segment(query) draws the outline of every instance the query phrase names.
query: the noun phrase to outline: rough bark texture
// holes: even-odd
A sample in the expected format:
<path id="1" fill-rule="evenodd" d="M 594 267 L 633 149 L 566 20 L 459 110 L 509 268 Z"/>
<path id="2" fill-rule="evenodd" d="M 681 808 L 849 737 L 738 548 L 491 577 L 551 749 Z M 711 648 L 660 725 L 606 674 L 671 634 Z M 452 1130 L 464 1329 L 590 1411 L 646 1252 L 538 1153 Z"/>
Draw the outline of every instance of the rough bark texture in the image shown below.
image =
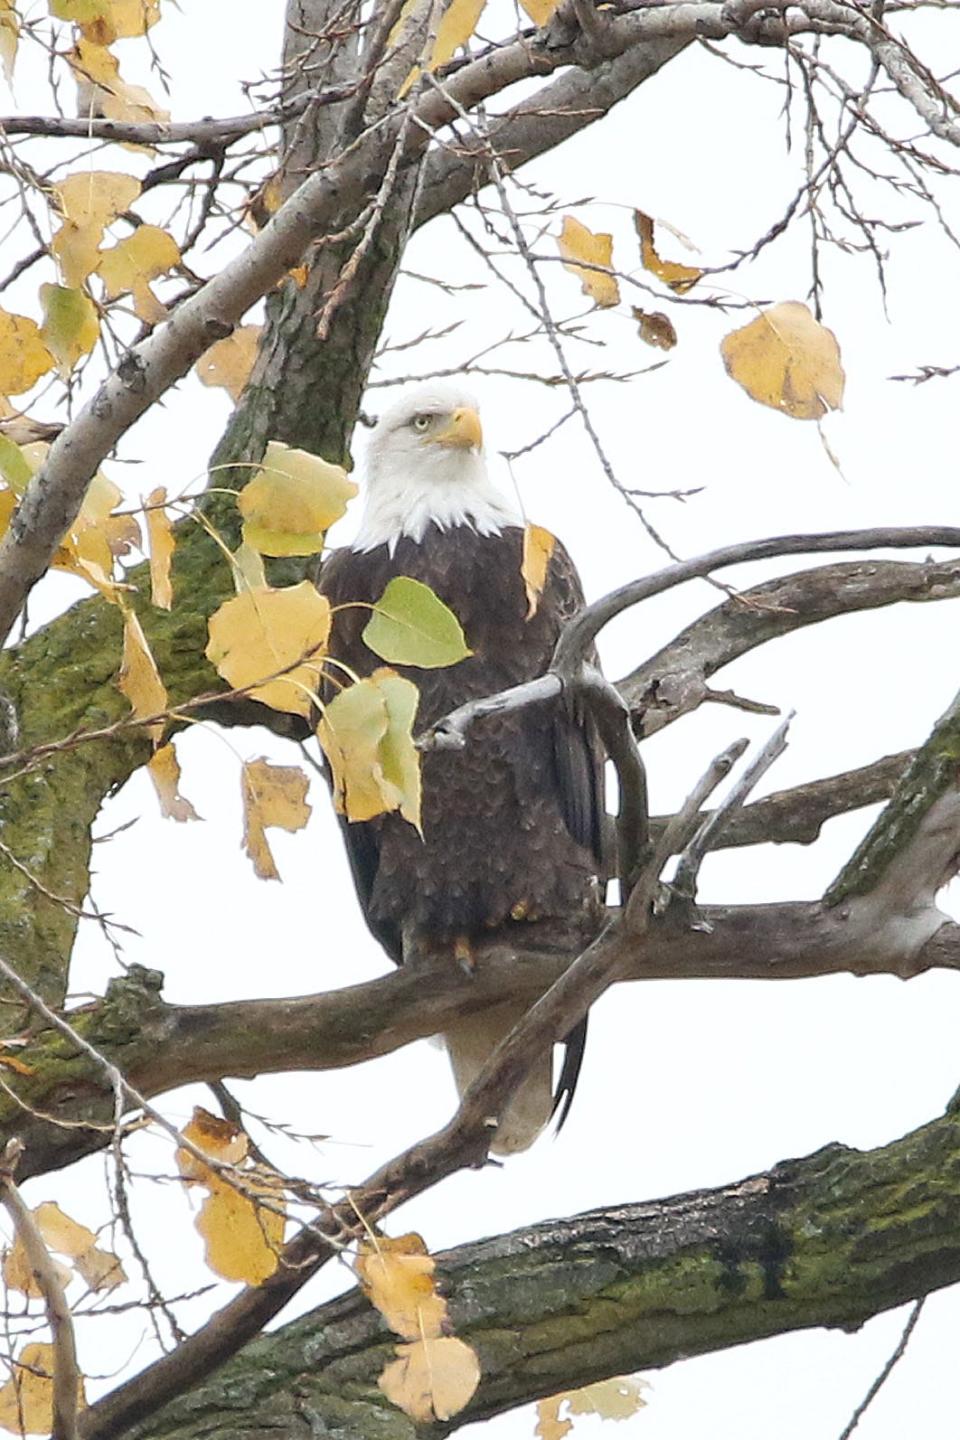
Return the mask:
<path id="1" fill-rule="evenodd" d="M 668 1365 L 679 1359 L 806 1327 L 830 1326 L 852 1331 L 872 1315 L 960 1279 L 960 1116 L 953 1112 L 881 1149 L 862 1153 L 837 1145 L 720 1189 L 586 1213 L 472 1244 L 437 1258 L 455 1332 L 479 1352 L 483 1380 L 473 1402 L 452 1422 L 421 1429 L 389 1406 L 376 1387 L 377 1377 L 393 1355 L 393 1338 L 364 1298 L 355 1291 L 254 1342 L 216 1378 L 125 1432 L 138 1440 L 222 1436 L 251 1440 L 267 1432 L 283 1440 L 327 1434 L 376 1440 L 406 1440 L 420 1434 L 442 1434 L 576 1383 Z"/>

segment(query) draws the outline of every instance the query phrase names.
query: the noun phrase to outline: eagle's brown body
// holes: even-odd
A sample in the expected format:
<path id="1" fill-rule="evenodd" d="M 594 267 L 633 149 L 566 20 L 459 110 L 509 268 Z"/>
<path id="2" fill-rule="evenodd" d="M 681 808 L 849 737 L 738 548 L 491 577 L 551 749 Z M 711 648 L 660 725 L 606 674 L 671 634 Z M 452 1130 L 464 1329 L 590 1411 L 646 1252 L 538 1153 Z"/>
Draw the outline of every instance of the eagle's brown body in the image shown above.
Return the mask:
<path id="1" fill-rule="evenodd" d="M 572 719 L 561 701 L 483 718 L 473 727 L 464 750 L 429 752 L 423 760 L 423 838 L 397 813 L 343 826 L 357 889 L 368 923 L 394 961 L 403 960 L 403 932 L 441 940 L 480 934 L 500 926 L 551 918 L 569 919 L 596 903 L 602 807 L 602 760 L 591 730 Z M 417 728 L 424 729 L 467 700 L 489 695 L 545 673 L 563 622 L 583 604 L 578 578 L 566 552 L 557 544 L 538 608 L 530 619 L 521 568 L 522 530 L 511 526 L 498 535 L 481 536 L 466 525 L 442 531 L 432 524 L 420 542 L 401 537 L 392 556 L 385 545 L 368 552 L 338 551 L 323 566 L 319 584 L 333 606 L 348 606 L 335 614 L 330 653 L 362 676 L 384 664 L 361 640 L 370 610 L 392 577 L 406 575 L 426 583 L 458 616 L 473 654 L 453 667 L 403 670 L 420 688 Z"/>

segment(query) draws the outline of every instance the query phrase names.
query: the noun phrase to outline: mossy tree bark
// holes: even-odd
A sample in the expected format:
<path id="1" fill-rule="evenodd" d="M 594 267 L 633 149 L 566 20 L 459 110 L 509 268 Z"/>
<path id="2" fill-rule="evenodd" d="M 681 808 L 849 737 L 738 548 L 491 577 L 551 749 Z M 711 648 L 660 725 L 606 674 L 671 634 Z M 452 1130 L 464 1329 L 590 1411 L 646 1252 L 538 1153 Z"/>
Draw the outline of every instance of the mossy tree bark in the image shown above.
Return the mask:
<path id="1" fill-rule="evenodd" d="M 257 1340 L 210 1381 L 156 1413 L 114 1430 L 110 1398 L 90 1411 L 83 1424 L 86 1440 L 104 1440 L 121 1433 L 143 1440 L 192 1440 L 197 1437 L 273 1435 L 279 1440 L 304 1440 L 319 1433 L 368 1440 L 411 1440 L 418 1435 L 441 1435 L 538 1398 L 615 1375 L 662 1367 L 685 1358 L 812 1326 L 855 1330 L 871 1316 L 960 1279 L 960 1116 L 953 1111 L 887 1147 L 864 1153 L 835 1145 L 728 1186 L 644 1204 L 628 1204 L 538 1225 L 468 1245 L 436 1258 L 455 1333 L 478 1351 L 482 1381 L 470 1405 L 452 1421 L 419 1427 L 387 1403 L 376 1383 L 397 1342 L 361 1293 L 352 1292 Z"/>

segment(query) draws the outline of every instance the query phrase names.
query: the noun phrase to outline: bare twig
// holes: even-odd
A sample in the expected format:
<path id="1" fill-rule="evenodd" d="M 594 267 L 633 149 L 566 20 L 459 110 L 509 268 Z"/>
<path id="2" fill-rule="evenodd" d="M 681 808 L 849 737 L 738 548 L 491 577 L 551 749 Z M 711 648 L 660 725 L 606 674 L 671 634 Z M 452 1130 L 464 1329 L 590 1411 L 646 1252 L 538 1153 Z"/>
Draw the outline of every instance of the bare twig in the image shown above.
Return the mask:
<path id="1" fill-rule="evenodd" d="M 914 1305 L 911 1310 L 896 1347 L 871 1385 L 864 1398 L 857 1407 L 841 1434 L 838 1440 L 849 1440 L 863 1416 L 905 1353 L 924 1306 L 926 1297 L 922 1296 Z"/>
<path id="2" fill-rule="evenodd" d="M 675 874 L 671 883 L 671 889 L 689 903 L 695 902 L 698 876 L 703 860 L 716 841 L 732 814 L 741 809 L 746 799 L 766 772 L 786 748 L 786 735 L 793 716 L 792 712 L 773 733 L 718 807 L 701 824 L 690 842 L 681 852 Z"/>

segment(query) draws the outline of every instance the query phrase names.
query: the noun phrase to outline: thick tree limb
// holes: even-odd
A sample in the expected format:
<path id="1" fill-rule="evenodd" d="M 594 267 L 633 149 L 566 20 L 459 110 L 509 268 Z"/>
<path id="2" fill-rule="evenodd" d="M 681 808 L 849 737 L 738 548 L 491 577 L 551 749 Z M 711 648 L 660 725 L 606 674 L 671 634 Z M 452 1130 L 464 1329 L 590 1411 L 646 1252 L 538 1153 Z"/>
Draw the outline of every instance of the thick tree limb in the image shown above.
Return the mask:
<path id="1" fill-rule="evenodd" d="M 303 1440 L 319 1431 L 409 1440 L 422 1433 L 442 1434 L 551 1393 L 617 1374 L 662 1367 L 687 1357 L 817 1325 L 855 1331 L 868 1317 L 960 1280 L 960 1117 L 952 1107 L 944 1117 L 883 1148 L 863 1153 L 836 1144 L 721 1188 L 591 1212 L 463 1246 L 436 1258 L 455 1332 L 479 1351 L 482 1383 L 470 1406 L 450 1424 L 423 1432 L 387 1404 L 375 1384 L 396 1340 L 356 1290 L 255 1341 L 214 1379 L 156 1414 L 144 1411 L 122 1432 L 97 1423 L 109 1414 L 109 1400 L 94 1406 L 85 1421 L 90 1440 L 123 1433 L 140 1440 L 163 1437 L 252 1440 L 267 1431 L 278 1440 Z"/>
<path id="2" fill-rule="evenodd" d="M 453 1020 L 512 996 L 534 1000 L 566 969 L 579 937 L 558 935 L 538 949 L 533 938 L 521 951 L 496 943 L 478 948 L 477 973 L 468 977 L 455 964 L 425 971 L 410 966 L 373 981 L 324 994 L 280 1000 L 253 1000 L 206 1006 L 169 1006 L 159 1000 L 160 975 L 133 969 L 129 978 L 113 983 L 105 999 L 70 1017 L 77 1028 L 121 1068 L 132 1085 L 150 1098 L 187 1082 L 290 1071 L 338 1069 L 382 1055 L 446 1028 Z M 623 958 L 623 979 L 726 979 L 791 980 L 839 973 L 915 975 L 934 969 L 960 969 L 960 927 L 946 920 L 919 944 L 879 945 L 865 922 L 855 927 L 814 901 L 780 905 L 700 908 L 707 932 L 692 934 L 666 919 L 654 935 L 632 944 Z M 23 1177 L 44 1173 L 109 1144 L 114 1096 L 95 1071 L 59 1038 L 43 1031 L 22 1055 L 35 1072 L 29 1077 L 12 1076 L 0 1086 L 0 1138 L 16 1133 L 26 1141 Z"/>
<path id="3" fill-rule="evenodd" d="M 641 735 L 650 735 L 699 705 L 708 695 L 706 680 L 720 669 L 761 645 L 803 627 L 843 615 L 903 602 L 924 602 L 960 596 L 960 564 L 959 560 L 908 562 L 888 560 L 867 560 L 816 567 L 766 581 L 735 596 L 686 627 L 672 641 L 617 683 L 634 714 L 634 724 Z"/>

